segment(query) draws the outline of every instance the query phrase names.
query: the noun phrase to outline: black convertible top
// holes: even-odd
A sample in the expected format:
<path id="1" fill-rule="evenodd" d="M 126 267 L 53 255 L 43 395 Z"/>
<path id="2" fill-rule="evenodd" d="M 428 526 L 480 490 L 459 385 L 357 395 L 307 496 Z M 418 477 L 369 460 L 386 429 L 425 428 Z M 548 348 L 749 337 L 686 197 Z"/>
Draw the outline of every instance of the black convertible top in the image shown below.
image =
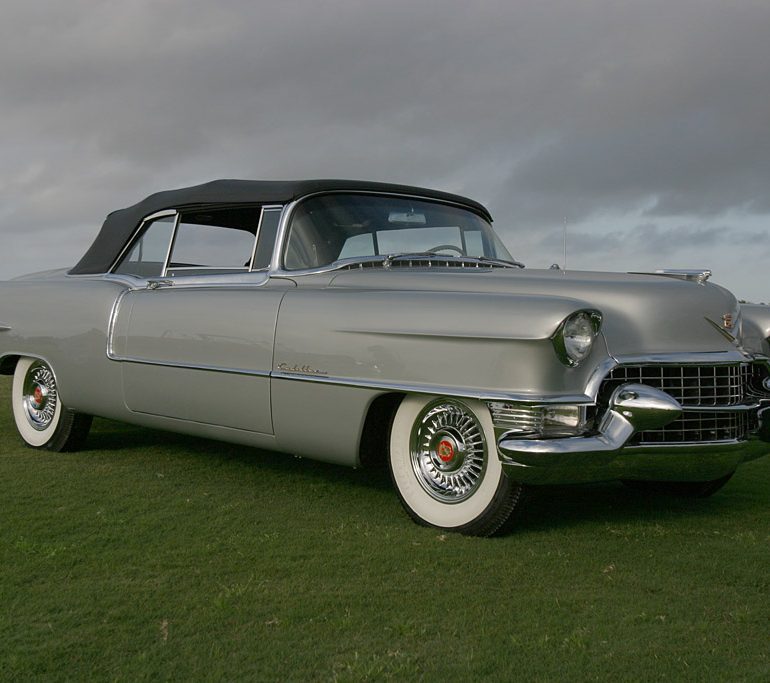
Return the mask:
<path id="1" fill-rule="evenodd" d="M 342 191 L 367 191 L 411 195 L 462 204 L 491 222 L 491 217 L 487 209 L 475 201 L 453 194 L 411 186 L 350 180 L 255 181 L 251 180 L 216 180 L 204 184 L 183 188 L 158 192 L 127 208 L 111 212 L 107 217 L 100 231 L 92 245 L 77 265 L 68 272 L 74 275 L 106 273 L 131 238 L 142 220 L 150 214 L 166 209 L 187 208 L 231 203 L 254 204 L 270 203 L 283 204 L 301 197 L 319 192 Z"/>

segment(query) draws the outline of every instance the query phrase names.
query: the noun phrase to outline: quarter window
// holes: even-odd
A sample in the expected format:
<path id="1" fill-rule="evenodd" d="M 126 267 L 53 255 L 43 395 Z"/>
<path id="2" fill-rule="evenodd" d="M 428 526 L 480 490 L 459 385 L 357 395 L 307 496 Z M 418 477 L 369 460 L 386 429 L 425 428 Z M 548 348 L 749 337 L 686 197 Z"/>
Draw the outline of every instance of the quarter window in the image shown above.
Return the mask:
<path id="1" fill-rule="evenodd" d="M 162 275 L 169 244 L 172 236 L 175 216 L 171 215 L 158 218 L 150 222 L 144 229 L 140 237 L 114 270 L 115 273 L 125 274 L 145 278 L 158 277 Z"/>

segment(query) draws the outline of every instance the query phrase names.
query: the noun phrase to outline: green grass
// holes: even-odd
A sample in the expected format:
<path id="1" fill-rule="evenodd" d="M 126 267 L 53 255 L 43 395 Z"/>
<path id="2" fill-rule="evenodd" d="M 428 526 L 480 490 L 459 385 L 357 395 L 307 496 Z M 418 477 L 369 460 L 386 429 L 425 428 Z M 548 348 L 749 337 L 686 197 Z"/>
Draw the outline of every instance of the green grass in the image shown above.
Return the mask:
<path id="1" fill-rule="evenodd" d="M 364 472 L 97 420 L 85 451 L 73 454 L 42 453 L 23 447 L 11 424 L 8 378 L 0 378 L 0 679 L 5 680 L 463 680 L 767 680 L 770 669 L 768 571 L 770 556 L 770 457 L 744 466 L 725 489 L 709 500 L 691 501 L 639 495 L 615 484 L 537 489 L 531 493 L 514 534 L 494 539 L 467 538 L 415 526 L 402 512 L 384 471 Z"/>

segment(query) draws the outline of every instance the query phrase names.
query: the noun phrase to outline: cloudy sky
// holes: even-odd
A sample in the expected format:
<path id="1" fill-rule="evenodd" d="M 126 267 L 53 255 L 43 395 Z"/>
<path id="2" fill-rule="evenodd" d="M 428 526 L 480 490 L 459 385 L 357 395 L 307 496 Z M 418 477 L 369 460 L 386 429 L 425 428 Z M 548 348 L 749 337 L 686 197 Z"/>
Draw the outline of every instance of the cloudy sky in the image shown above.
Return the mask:
<path id="1" fill-rule="evenodd" d="M 246 0 L 3 0 L 0 50 L 0 279 L 77 262 L 109 210 L 131 204 L 152 192 L 223 177 L 269 179 L 343 177 L 417 184 L 471 196 L 491 208 L 497 229 L 515 256 L 532 268 L 563 262 L 563 231 L 568 226 L 568 268 L 622 270 L 707 267 L 742 299 L 770 301 L 770 3 L 766 0 L 569 0 L 563 1 L 305 0 L 273 2 Z"/>

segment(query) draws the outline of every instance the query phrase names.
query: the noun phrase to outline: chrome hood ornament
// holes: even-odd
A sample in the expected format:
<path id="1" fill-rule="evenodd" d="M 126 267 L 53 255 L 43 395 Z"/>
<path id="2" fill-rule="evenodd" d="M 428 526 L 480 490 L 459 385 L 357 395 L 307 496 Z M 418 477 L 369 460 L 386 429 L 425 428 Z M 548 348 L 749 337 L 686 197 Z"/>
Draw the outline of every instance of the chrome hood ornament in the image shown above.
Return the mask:
<path id="1" fill-rule="evenodd" d="M 704 285 L 711 276 L 713 271 L 707 269 L 660 269 L 653 272 L 644 274 L 656 275 L 695 282 L 700 285 Z"/>

